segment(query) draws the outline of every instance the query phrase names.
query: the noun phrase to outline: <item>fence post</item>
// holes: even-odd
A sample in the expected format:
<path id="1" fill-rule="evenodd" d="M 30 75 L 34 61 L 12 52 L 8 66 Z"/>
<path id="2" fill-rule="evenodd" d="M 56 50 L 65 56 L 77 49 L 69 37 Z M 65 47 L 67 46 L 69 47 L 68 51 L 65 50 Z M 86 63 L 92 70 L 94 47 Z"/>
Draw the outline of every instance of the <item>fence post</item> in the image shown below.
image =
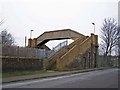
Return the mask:
<path id="1" fill-rule="evenodd" d="M 17 48 L 17 58 L 19 62 L 19 45 Z"/>
<path id="2" fill-rule="evenodd" d="M 66 40 L 66 47 L 68 44 L 68 40 Z"/>
<path id="3" fill-rule="evenodd" d="M 60 43 L 60 48 L 58 48 L 58 50 L 62 47 L 62 43 Z"/>

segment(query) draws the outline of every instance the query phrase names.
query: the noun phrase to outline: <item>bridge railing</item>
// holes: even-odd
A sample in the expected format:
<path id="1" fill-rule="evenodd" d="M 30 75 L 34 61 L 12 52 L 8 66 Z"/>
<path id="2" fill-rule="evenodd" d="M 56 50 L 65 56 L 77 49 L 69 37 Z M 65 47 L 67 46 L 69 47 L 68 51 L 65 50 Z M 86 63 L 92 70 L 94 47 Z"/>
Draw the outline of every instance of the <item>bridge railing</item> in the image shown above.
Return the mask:
<path id="1" fill-rule="evenodd" d="M 62 47 L 67 46 L 68 42 L 67 40 L 65 41 L 60 43 L 52 49 L 52 50 L 56 52 L 57 51 L 61 49 Z"/>
<path id="2" fill-rule="evenodd" d="M 47 58 L 49 58 L 62 48 L 68 45 L 68 41 L 66 39 L 66 41 L 59 43 L 57 46 L 53 47 L 53 49 L 47 52 Z"/>

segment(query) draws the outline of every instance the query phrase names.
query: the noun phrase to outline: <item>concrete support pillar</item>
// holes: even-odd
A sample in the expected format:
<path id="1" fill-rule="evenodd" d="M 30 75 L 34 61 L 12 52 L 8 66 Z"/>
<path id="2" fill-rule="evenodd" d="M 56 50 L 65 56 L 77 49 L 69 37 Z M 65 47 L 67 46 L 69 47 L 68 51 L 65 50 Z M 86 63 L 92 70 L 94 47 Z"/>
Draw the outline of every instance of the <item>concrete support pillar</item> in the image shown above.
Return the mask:
<path id="1" fill-rule="evenodd" d="M 91 34 L 92 39 L 91 40 L 91 56 L 92 64 L 92 68 L 96 68 L 97 66 L 98 52 L 98 36 L 93 34 Z"/>
<path id="2" fill-rule="evenodd" d="M 93 67 L 98 67 L 98 62 L 97 64 L 98 56 L 98 46 L 99 48 L 98 43 L 98 37 L 99 36 L 95 35 L 95 66 Z"/>
<path id="3" fill-rule="evenodd" d="M 91 68 L 94 68 L 94 56 L 93 58 L 94 50 L 93 44 L 94 38 L 94 34 L 91 33 L 91 38 L 92 36 L 91 43 Z"/>

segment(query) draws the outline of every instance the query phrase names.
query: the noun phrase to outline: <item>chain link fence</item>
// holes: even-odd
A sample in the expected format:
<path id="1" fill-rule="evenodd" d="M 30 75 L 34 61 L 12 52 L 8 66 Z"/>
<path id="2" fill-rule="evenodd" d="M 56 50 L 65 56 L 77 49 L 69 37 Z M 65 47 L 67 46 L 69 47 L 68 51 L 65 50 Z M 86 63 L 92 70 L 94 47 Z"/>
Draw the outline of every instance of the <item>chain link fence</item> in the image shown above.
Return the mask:
<path id="1" fill-rule="evenodd" d="M 106 56 L 108 57 L 102 56 L 98 56 L 98 60 L 97 61 L 98 67 L 118 67 L 119 65 L 119 60 L 118 62 L 119 58 L 118 56 Z"/>

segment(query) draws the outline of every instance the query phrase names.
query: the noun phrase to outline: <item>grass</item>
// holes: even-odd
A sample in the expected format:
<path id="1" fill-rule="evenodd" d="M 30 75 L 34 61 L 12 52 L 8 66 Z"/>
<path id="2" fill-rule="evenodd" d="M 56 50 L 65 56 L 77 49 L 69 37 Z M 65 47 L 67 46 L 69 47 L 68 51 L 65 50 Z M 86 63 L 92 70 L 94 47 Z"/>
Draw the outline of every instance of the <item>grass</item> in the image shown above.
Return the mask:
<path id="1" fill-rule="evenodd" d="M 0 73 L 0 78 L 2 78 L 2 73 Z"/>
<path id="2" fill-rule="evenodd" d="M 6 73 L 2 73 L 2 76 L 0 73 L 0 77 L 4 78 L 11 77 L 19 76 L 28 75 L 38 74 L 49 73 L 45 70 L 41 70 L 39 71 L 27 71 L 15 72 Z"/>
<path id="3" fill-rule="evenodd" d="M 46 73 L 52 73 L 46 70 L 39 70 L 39 71 L 21 71 L 21 72 L 2 73 L 2 74 L 0 74 L 0 78 L 2 77 L 2 78 L 15 77 L 15 76 L 34 75 L 34 74 L 46 74 Z M 80 70 L 81 72 L 86 72 L 86 71 L 100 70 L 100 69 L 105 69 L 101 67 L 101 68 L 83 69 L 83 70 Z M 65 71 L 58 71 L 58 72 L 77 71 L 77 70 L 65 70 Z M 78 71 L 79 71 L 79 70 Z"/>

